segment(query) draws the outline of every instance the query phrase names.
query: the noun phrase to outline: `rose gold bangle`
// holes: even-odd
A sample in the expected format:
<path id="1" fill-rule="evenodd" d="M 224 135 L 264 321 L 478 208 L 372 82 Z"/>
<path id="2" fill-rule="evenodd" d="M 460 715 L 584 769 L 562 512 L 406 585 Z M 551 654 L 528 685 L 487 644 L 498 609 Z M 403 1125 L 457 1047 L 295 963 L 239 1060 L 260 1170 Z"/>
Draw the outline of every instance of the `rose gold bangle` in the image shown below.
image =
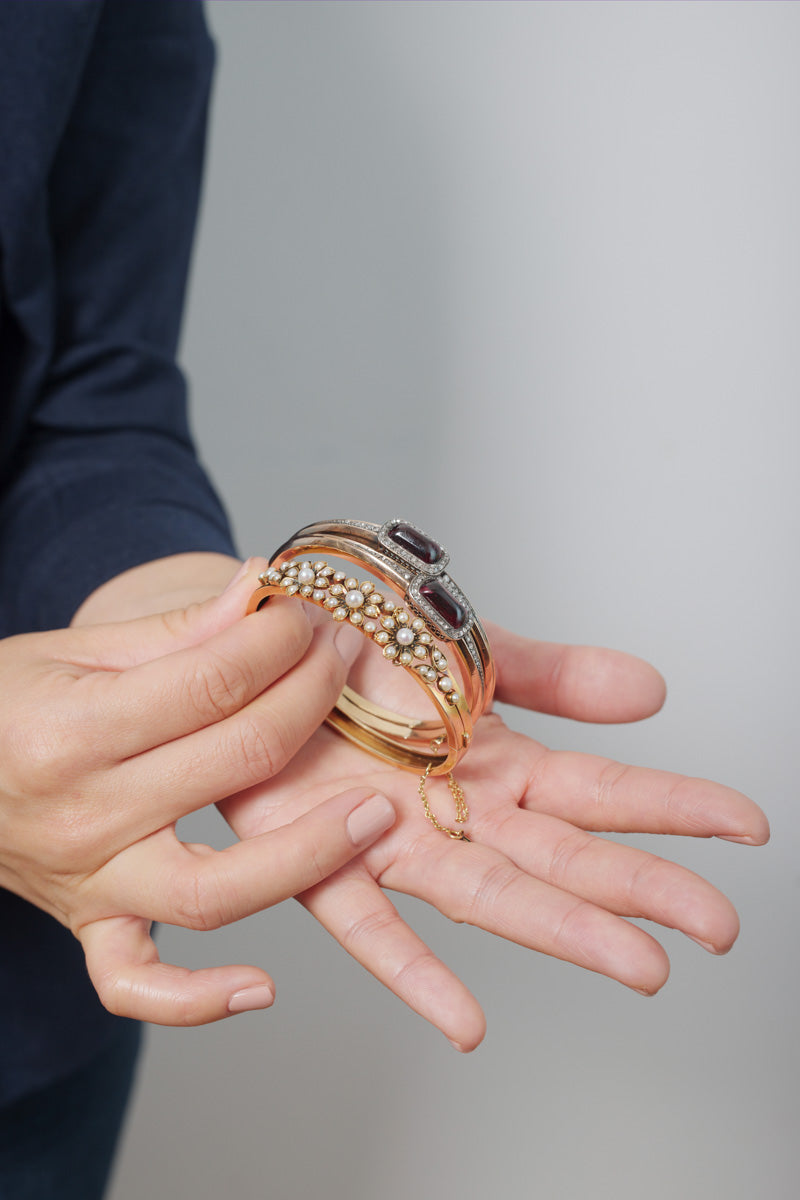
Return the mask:
<path id="1" fill-rule="evenodd" d="M 415 719 L 385 710 L 346 686 L 327 720 L 333 728 L 373 755 L 424 775 L 420 791 L 430 819 L 440 828 L 427 806 L 423 783 L 429 774 L 450 774 L 470 745 L 474 723 L 491 703 L 496 675 L 486 634 L 464 594 L 446 571 L 450 559 L 442 545 L 409 521 L 394 519 L 381 525 L 352 519 L 318 522 L 304 527 L 278 549 L 252 597 L 247 611 L 256 611 L 274 595 L 296 596 L 331 612 L 335 621 L 348 621 L 380 649 L 386 659 L 408 671 L 426 694 L 435 711 L 431 720 Z M 350 564 L 374 577 L 365 579 L 329 564 L 326 555 Z M 464 834 L 444 828 L 452 837 Z"/>

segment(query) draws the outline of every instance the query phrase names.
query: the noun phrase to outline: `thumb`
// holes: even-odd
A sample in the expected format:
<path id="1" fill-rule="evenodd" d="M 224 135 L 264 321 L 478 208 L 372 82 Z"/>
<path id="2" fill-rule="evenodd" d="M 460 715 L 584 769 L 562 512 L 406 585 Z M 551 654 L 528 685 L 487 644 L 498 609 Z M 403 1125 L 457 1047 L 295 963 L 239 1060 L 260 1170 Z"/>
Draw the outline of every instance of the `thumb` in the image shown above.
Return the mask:
<path id="1" fill-rule="evenodd" d="M 199 645 L 244 617 L 251 594 L 259 586 L 258 575 L 268 566 L 267 559 L 253 556 L 245 561 L 220 594 L 203 599 L 186 607 L 120 622 L 74 628 L 69 631 L 73 661 L 109 669 L 120 670 L 159 658 L 169 653 Z M 292 605 L 297 621 L 308 623 L 304 605 Z"/>

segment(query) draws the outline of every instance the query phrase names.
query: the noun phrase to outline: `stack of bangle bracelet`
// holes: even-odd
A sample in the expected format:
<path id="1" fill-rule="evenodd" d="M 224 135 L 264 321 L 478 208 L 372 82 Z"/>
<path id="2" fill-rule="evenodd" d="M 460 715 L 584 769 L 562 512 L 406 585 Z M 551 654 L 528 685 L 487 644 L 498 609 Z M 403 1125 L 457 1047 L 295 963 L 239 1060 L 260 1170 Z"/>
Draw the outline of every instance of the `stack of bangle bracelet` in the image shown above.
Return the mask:
<path id="1" fill-rule="evenodd" d="M 256 611 L 274 595 L 295 596 L 328 610 L 335 621 L 347 621 L 377 646 L 387 660 L 405 669 L 423 689 L 435 711 L 433 719 L 415 719 L 383 709 L 346 686 L 326 721 L 338 732 L 373 755 L 421 775 L 419 789 L 426 815 L 436 828 L 459 840 L 469 840 L 464 830 L 442 826 L 431 810 L 424 787 L 429 775 L 447 775 L 459 823 L 467 822 L 468 812 L 464 794 L 451 773 L 469 747 L 475 722 L 491 703 L 496 677 L 487 637 L 466 597 L 447 572 L 449 556 L 442 545 L 409 521 L 394 519 L 382 524 L 345 519 L 313 523 L 300 530 L 277 550 L 250 601 L 248 612 Z M 325 556 L 346 562 L 374 578 L 368 580 L 329 564 Z"/>

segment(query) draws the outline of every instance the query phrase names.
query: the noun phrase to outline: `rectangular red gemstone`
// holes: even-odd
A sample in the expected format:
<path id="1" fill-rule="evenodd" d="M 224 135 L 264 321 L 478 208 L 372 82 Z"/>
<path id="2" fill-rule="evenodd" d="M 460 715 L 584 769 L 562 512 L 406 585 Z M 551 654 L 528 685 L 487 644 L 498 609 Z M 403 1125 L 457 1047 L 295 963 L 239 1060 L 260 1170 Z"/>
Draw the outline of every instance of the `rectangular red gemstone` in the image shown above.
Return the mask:
<path id="1" fill-rule="evenodd" d="M 436 564 L 442 556 L 442 548 L 434 541 L 406 522 L 395 522 L 386 532 L 386 536 L 399 547 L 419 560 L 430 566 Z"/>
<path id="2" fill-rule="evenodd" d="M 458 630 L 462 628 L 467 620 L 468 613 L 464 606 L 445 586 L 439 579 L 434 578 L 423 583 L 419 589 L 420 596 L 424 598 L 434 610 L 451 628 Z"/>

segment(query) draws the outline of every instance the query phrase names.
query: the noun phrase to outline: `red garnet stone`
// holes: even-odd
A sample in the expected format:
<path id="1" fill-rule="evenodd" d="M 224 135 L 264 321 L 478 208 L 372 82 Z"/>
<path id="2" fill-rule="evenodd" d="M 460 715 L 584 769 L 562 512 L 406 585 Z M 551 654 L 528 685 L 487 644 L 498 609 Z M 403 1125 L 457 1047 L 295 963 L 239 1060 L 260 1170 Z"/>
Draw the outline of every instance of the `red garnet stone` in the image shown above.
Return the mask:
<path id="1" fill-rule="evenodd" d="M 445 622 L 454 630 L 460 630 L 465 624 L 467 620 L 467 611 L 463 605 L 444 585 L 439 579 L 435 578 L 424 582 L 419 589 L 419 593 Z"/>
<path id="2" fill-rule="evenodd" d="M 429 566 L 433 566 L 440 560 L 443 552 L 441 546 L 405 522 L 396 522 L 388 528 L 386 535 L 390 540 L 403 550 Z"/>

